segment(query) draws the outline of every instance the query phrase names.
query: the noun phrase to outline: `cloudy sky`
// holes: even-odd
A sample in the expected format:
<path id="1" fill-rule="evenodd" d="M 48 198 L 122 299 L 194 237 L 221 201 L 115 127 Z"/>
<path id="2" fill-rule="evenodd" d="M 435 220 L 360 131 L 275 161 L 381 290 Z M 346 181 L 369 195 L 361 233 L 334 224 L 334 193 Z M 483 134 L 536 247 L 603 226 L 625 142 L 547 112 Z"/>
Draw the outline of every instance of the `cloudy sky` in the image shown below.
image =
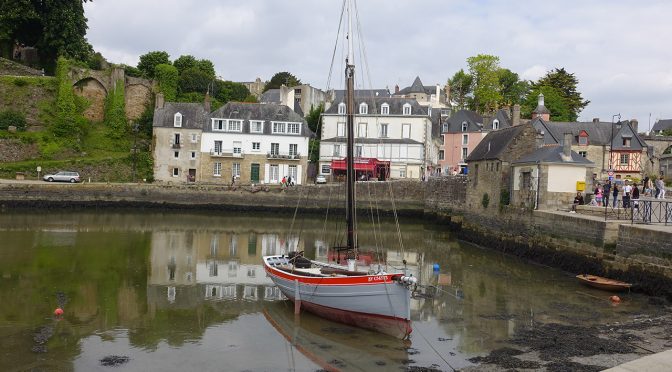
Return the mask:
<path id="1" fill-rule="evenodd" d="M 637 118 L 644 130 L 658 118 L 672 118 L 672 48 L 668 45 L 672 35 L 672 1 L 605 1 L 565 0 L 561 1 L 429 0 L 359 0 L 358 9 L 370 74 L 363 86 L 378 88 L 410 85 L 415 77 L 419 75 L 425 85 L 442 84 L 460 68 L 466 68 L 466 58 L 481 53 L 500 56 L 500 64 L 527 79 L 536 79 L 554 67 L 563 67 L 577 76 L 580 82 L 579 91 L 591 102 L 580 116 L 580 120 L 591 120 L 594 116 L 610 122 L 612 115 L 620 113 L 623 119 Z M 136 65 L 140 55 L 153 50 L 166 50 L 173 60 L 184 53 L 212 60 L 219 75 L 226 80 L 251 81 L 258 77 L 267 80 L 276 72 L 289 71 L 305 82 L 322 89 L 326 87 L 337 31 L 341 0 L 198 0 L 97 0 L 84 5 L 89 27 L 87 36 L 93 47 L 112 62 Z M 334 67 L 336 76 L 329 87 L 341 88 L 341 50 L 339 46 Z"/>

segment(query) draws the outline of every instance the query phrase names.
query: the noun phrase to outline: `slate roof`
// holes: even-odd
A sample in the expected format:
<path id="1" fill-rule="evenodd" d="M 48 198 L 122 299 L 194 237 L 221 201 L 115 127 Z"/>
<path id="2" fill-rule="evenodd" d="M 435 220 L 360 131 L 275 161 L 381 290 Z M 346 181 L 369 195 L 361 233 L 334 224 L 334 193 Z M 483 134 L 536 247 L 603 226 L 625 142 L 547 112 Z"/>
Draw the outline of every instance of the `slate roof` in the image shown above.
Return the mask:
<path id="1" fill-rule="evenodd" d="M 564 133 L 573 133 L 573 145 L 578 145 L 578 136 L 584 129 L 588 135 L 588 141 L 589 145 L 610 145 L 612 141 L 612 125 L 613 127 L 613 150 L 621 149 L 639 150 L 647 146 L 643 139 L 635 132 L 631 126 L 629 121 L 621 121 L 619 129 L 619 123 L 613 124 L 609 122 L 559 122 L 545 121 L 538 117 L 531 121 L 536 129 L 544 132 L 544 144 L 557 144 L 562 142 Z M 630 146 L 625 148 L 622 144 L 622 137 L 627 137 L 632 138 Z"/>
<path id="2" fill-rule="evenodd" d="M 280 89 L 275 88 L 277 89 L 270 89 L 263 93 L 262 94 L 259 100 L 259 102 L 264 103 L 280 103 Z"/>
<path id="3" fill-rule="evenodd" d="M 507 128 L 512 126 L 508 114 L 505 110 L 501 109 L 496 112 L 494 116 L 490 117 L 483 117 L 483 130 L 494 130 L 494 121 L 497 120 L 499 121 L 499 129 Z"/>
<path id="4" fill-rule="evenodd" d="M 363 98 L 384 97 L 390 97 L 392 96 L 388 88 L 384 89 L 359 89 L 355 90 L 355 98 Z M 345 90 L 334 90 L 334 102 L 340 102 L 344 101 L 345 94 Z"/>
<path id="5" fill-rule="evenodd" d="M 483 130 L 483 117 L 475 112 L 468 110 L 459 110 L 446 120 L 446 124 L 443 131 L 445 133 L 453 133 L 462 132 L 462 123 L 466 122 L 468 126 L 467 128 L 467 132 L 477 132 Z"/>
<path id="6" fill-rule="evenodd" d="M 540 114 L 550 114 L 550 111 L 543 105 L 538 105 L 533 112 L 533 113 Z"/>
<path id="7" fill-rule="evenodd" d="M 380 110 L 380 106 L 386 102 L 389 106 L 389 116 L 399 116 L 403 115 L 403 106 L 407 103 L 411 105 L 411 116 L 428 116 L 428 111 L 427 107 L 419 105 L 416 99 L 399 97 L 367 98 L 355 97 L 355 109 L 357 116 L 359 111 L 359 105 L 365 101 L 368 105 L 368 115 L 377 115 Z M 335 100 L 329 109 L 324 112 L 325 115 L 338 115 L 338 105 L 345 100 Z"/>
<path id="8" fill-rule="evenodd" d="M 413 93 L 423 93 L 428 95 L 435 94 L 436 90 L 436 86 L 424 86 L 420 79 L 417 75 L 415 79 L 411 86 L 402 89 L 398 92 L 393 94 L 397 96 L 406 95 Z"/>
<path id="9" fill-rule="evenodd" d="M 519 125 L 499 130 L 489 132 L 479 143 L 467 158 L 466 161 L 477 161 L 489 159 L 498 159 L 503 152 L 507 149 L 509 144 L 527 125 Z"/>
<path id="10" fill-rule="evenodd" d="M 269 103 L 270 104 L 230 102 L 210 114 L 208 118 L 237 119 L 243 119 L 242 133 L 247 134 L 256 134 L 249 131 L 249 120 L 262 120 L 265 122 L 264 127 L 264 133 L 258 133 L 267 135 L 273 134 L 270 122 L 273 121 L 298 122 L 302 123 L 301 128 L 301 133 L 295 136 L 313 137 L 314 133 L 310 130 L 306 121 L 298 114 L 288 107 L 284 105 Z M 212 132 L 212 126 L 207 124 L 204 128 L 204 132 Z M 291 136 L 290 133 L 285 135 Z"/>
<path id="11" fill-rule="evenodd" d="M 672 129 L 672 119 L 662 119 L 657 121 L 654 125 L 652 129 L 652 131 L 656 132 L 663 131 L 668 129 Z"/>
<path id="12" fill-rule="evenodd" d="M 182 113 L 182 129 L 202 129 L 207 122 L 208 113 L 205 109 L 202 103 L 194 103 L 166 102 L 163 108 L 155 109 L 153 121 L 153 127 L 169 127 L 174 128 L 174 117 L 177 112 Z"/>
<path id="13" fill-rule="evenodd" d="M 563 159 L 563 147 L 558 145 L 551 145 L 542 147 L 531 153 L 524 156 L 513 162 L 514 164 L 529 163 L 549 163 L 562 164 L 585 165 L 593 165 L 595 164 L 574 151 L 571 151 L 571 160 L 567 159 L 568 160 Z"/>
<path id="14" fill-rule="evenodd" d="M 430 120 L 431 122 L 431 130 L 432 138 L 435 139 L 440 137 L 441 136 L 442 124 L 441 120 L 442 118 L 441 113 L 441 109 L 439 108 L 435 108 L 431 110 Z"/>

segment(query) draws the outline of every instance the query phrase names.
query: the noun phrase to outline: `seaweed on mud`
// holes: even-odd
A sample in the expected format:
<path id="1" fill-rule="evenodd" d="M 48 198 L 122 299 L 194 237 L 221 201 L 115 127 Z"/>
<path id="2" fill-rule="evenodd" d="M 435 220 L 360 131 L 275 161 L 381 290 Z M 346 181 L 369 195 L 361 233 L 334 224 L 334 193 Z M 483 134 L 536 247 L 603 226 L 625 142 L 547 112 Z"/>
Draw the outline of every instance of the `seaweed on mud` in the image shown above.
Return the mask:
<path id="1" fill-rule="evenodd" d="M 604 367 L 597 366 L 591 365 L 585 365 L 574 362 L 568 361 L 555 361 L 545 366 L 548 372 L 598 372 L 604 370 Z"/>
<path id="2" fill-rule="evenodd" d="M 439 369 L 435 367 L 439 367 L 435 365 L 433 365 L 429 367 L 413 366 L 408 366 L 405 371 L 412 372 L 443 372 Z"/>
<path id="3" fill-rule="evenodd" d="M 491 320 L 512 320 L 517 318 L 517 316 L 513 314 L 501 313 L 503 314 L 487 314 L 489 315 L 483 314 L 482 314 L 477 315 L 481 318 Z"/>
<path id="4" fill-rule="evenodd" d="M 489 355 L 481 357 L 470 358 L 469 361 L 478 364 L 493 364 L 503 368 L 522 369 L 537 369 L 541 367 L 540 363 L 533 361 L 522 360 L 514 357 L 523 353 L 521 350 L 505 347 L 492 351 Z"/>
<path id="5" fill-rule="evenodd" d="M 100 364 L 107 367 L 114 367 L 119 366 L 128 362 L 130 359 L 128 356 L 110 355 L 100 359 Z"/>

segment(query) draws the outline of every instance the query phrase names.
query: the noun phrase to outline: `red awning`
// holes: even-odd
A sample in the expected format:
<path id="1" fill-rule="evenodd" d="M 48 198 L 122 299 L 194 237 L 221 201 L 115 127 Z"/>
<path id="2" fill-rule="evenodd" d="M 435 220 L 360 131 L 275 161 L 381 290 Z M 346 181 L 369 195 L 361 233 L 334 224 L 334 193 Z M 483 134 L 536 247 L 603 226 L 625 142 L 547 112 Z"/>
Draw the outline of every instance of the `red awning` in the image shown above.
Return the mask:
<path id="1" fill-rule="evenodd" d="M 377 166 L 382 166 L 389 167 L 390 161 L 381 161 L 376 158 L 356 158 L 354 161 L 354 166 L 356 171 L 364 171 L 375 172 Z M 332 160 L 331 165 L 331 170 L 346 170 L 347 166 L 346 160 L 345 158 L 341 160 Z"/>

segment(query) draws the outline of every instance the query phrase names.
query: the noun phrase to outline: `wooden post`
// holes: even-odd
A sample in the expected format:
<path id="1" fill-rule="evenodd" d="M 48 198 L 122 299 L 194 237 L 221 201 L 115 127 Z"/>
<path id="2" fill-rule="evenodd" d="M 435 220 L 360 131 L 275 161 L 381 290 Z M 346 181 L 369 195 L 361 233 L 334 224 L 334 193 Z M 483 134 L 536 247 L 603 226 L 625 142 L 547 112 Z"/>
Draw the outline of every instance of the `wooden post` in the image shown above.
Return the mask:
<path id="1" fill-rule="evenodd" d="M 301 301 L 300 294 L 299 283 L 298 279 L 295 279 L 295 296 L 294 303 L 295 305 L 294 310 L 296 316 L 300 313 Z"/>

